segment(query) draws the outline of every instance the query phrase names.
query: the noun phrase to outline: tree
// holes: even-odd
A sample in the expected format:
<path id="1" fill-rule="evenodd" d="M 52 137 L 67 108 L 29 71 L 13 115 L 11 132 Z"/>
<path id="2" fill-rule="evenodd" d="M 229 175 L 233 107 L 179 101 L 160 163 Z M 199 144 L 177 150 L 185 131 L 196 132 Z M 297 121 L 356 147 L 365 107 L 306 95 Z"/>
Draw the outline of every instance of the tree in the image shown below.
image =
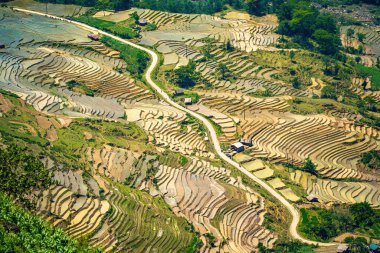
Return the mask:
<path id="1" fill-rule="evenodd" d="M 368 253 L 369 251 L 367 244 L 368 244 L 366 239 L 363 237 L 355 237 L 357 238 L 352 237 L 348 237 L 343 241 L 346 243 L 348 243 L 350 252 L 353 253 Z"/>
<path id="2" fill-rule="evenodd" d="M 368 202 L 364 202 L 360 203 L 356 203 L 350 206 L 349 210 L 352 217 L 356 226 L 359 227 L 363 227 L 361 228 L 367 227 L 373 225 L 375 216 L 375 213 Z"/>
<path id="3" fill-rule="evenodd" d="M 313 33 L 312 38 L 318 43 L 319 47 L 319 51 L 324 54 L 330 55 L 334 55 L 335 54 L 339 51 L 340 43 L 340 39 L 334 34 L 322 29 L 318 29 Z"/>
<path id="4" fill-rule="evenodd" d="M 137 12 L 136 11 L 134 12 L 129 16 L 133 19 L 134 19 L 136 24 L 137 24 L 139 20 L 139 16 Z"/>
<path id="5" fill-rule="evenodd" d="M 227 64 L 221 63 L 220 63 L 218 67 L 219 67 L 219 74 L 220 72 L 221 79 L 225 80 L 229 75 L 229 70 L 226 65 Z"/>
<path id="6" fill-rule="evenodd" d="M 326 98 L 337 99 L 337 97 L 336 90 L 331 86 L 324 86 L 322 89 L 321 96 L 322 98 Z"/>
<path id="7" fill-rule="evenodd" d="M 347 43 L 347 47 L 349 43 L 348 42 L 353 36 L 355 33 L 355 31 L 351 28 L 349 28 L 346 33 L 347 38 L 346 45 Z"/>
<path id="8" fill-rule="evenodd" d="M 44 168 L 43 164 L 35 157 L 28 154 L 25 148 L 22 148 L 12 145 L 6 149 L 0 149 L 0 191 L 1 191 L 6 193 L 15 199 L 21 201 L 25 204 L 31 204 L 26 200 L 33 191 L 45 189 L 51 184 L 51 177 L 48 170 Z"/>
<path id="9" fill-rule="evenodd" d="M 232 52 L 234 49 L 234 48 L 231 42 L 230 41 L 229 39 L 226 44 L 226 49 L 228 52 Z"/>
<path id="10" fill-rule="evenodd" d="M 295 54 L 295 52 L 294 51 L 290 51 L 290 55 L 289 56 L 292 62 L 294 62 Z"/>
<path id="11" fill-rule="evenodd" d="M 303 170 L 312 174 L 315 175 L 317 174 L 316 166 L 309 157 L 305 161 L 303 168 Z"/>
<path id="12" fill-rule="evenodd" d="M 110 2 L 110 0 L 97 0 L 97 4 L 100 9 L 103 10 L 103 14 L 105 17 L 105 10 L 107 9 Z"/>
<path id="13" fill-rule="evenodd" d="M 295 77 L 292 82 L 292 86 L 296 89 L 300 89 L 301 87 L 301 82 L 300 82 L 298 77 Z"/>
<path id="14" fill-rule="evenodd" d="M 186 66 L 182 66 L 177 69 L 173 71 L 172 81 L 182 88 L 190 88 L 194 86 L 199 79 L 199 75 L 196 71 L 196 66 L 194 62 L 190 61 L 188 65 Z"/>
<path id="15" fill-rule="evenodd" d="M 366 37 L 366 35 L 362 33 L 358 33 L 357 36 L 359 41 L 363 43 Z"/>

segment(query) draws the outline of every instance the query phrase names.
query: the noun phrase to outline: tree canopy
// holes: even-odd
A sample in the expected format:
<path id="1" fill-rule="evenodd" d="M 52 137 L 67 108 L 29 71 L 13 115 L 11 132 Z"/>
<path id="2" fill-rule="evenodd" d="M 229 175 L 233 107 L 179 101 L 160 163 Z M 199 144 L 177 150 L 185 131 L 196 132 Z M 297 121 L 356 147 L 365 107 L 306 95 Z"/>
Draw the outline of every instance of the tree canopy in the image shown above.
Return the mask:
<path id="1" fill-rule="evenodd" d="M 341 43 L 340 44 L 339 32 L 335 18 L 328 14 L 324 13 L 320 13 L 317 9 L 312 6 L 310 1 L 294 0 L 290 0 L 283 3 L 277 11 L 278 17 L 280 21 L 278 32 L 281 34 L 294 37 L 297 42 L 303 46 L 313 49 L 313 41 L 317 44 L 316 49 L 323 54 L 332 55 L 338 54 Z"/>

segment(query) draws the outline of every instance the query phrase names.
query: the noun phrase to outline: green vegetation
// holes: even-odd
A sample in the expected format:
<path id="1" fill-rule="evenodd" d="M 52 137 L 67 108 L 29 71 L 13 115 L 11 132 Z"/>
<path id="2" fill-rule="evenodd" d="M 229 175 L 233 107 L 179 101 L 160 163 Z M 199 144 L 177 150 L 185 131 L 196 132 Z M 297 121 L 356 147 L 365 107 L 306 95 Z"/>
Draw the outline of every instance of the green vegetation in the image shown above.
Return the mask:
<path id="1" fill-rule="evenodd" d="M 380 69 L 375 67 L 366 67 L 362 65 L 359 64 L 355 65 L 355 66 L 360 76 L 365 77 L 369 76 L 373 77 L 370 79 L 372 80 L 371 85 L 373 90 L 380 90 Z"/>
<path id="2" fill-rule="evenodd" d="M 306 158 L 306 159 L 302 167 L 297 166 L 293 164 L 289 163 L 283 165 L 289 168 L 290 168 L 307 172 L 313 175 L 318 175 L 318 171 L 316 170 L 316 166 L 312 161 L 310 158 Z"/>
<path id="3" fill-rule="evenodd" d="M 380 151 L 376 150 L 372 150 L 372 151 L 363 154 L 361 161 L 367 166 L 365 167 L 367 167 L 371 169 L 379 169 L 380 167 Z"/>
<path id="4" fill-rule="evenodd" d="M 102 42 L 106 45 L 120 52 L 120 56 L 126 63 L 127 61 L 127 71 L 129 71 L 132 75 L 136 76 L 140 76 L 144 72 L 147 67 L 150 60 L 149 56 L 144 52 L 125 44 L 106 36 L 102 36 L 101 38 L 101 42 Z"/>
<path id="5" fill-rule="evenodd" d="M 278 253 L 310 253 L 314 252 L 313 249 L 314 247 L 303 243 L 297 240 L 293 240 L 285 238 L 278 240 L 273 248 L 274 249 L 268 249 L 261 243 L 258 244 L 259 253 L 269 253 L 273 252 Z"/>
<path id="6" fill-rule="evenodd" d="M 6 193 L 8 195 L 24 204 L 29 206 L 30 202 L 30 192 L 41 190 L 47 188 L 52 183 L 49 171 L 45 169 L 41 161 L 38 160 L 35 156 L 28 154 L 28 151 L 24 148 L 22 148 L 12 145 L 5 149 L 0 149 L 0 192 Z"/>
<path id="7" fill-rule="evenodd" d="M 96 90 L 91 89 L 87 86 L 81 81 L 71 80 L 66 83 L 66 84 L 69 89 L 80 93 L 89 96 L 93 97 L 95 94 Z"/>
<path id="8" fill-rule="evenodd" d="M 184 94 L 183 95 L 179 95 L 173 96 L 173 97 L 175 101 L 180 102 L 182 99 L 186 98 L 190 98 L 192 99 L 192 103 L 197 103 L 199 101 L 200 97 L 198 94 L 198 93 L 188 90 L 184 90 Z"/>
<path id="9" fill-rule="evenodd" d="M 73 17 L 72 18 L 73 20 L 88 24 L 89 25 L 105 31 L 107 31 L 123 38 L 128 39 L 134 38 L 138 36 L 139 34 L 138 30 L 135 27 L 135 23 L 129 19 L 125 21 L 117 23 L 110 21 L 103 20 L 89 16 L 83 15 L 85 16 Z"/>
<path id="10" fill-rule="evenodd" d="M 60 229 L 50 227 L 50 226 L 39 218 L 27 212 L 14 204 L 12 200 L 3 193 L 0 192 L 0 251 L 5 253 L 22 252 L 39 252 L 78 253 L 102 252 L 99 250 L 95 250 L 89 249 L 84 242 L 78 242 L 71 239 Z"/>
<path id="11" fill-rule="evenodd" d="M 316 8 L 312 7 L 310 1 L 290 0 L 282 4 L 278 10 L 277 14 L 280 21 L 278 32 L 283 35 L 292 36 L 293 42 L 298 44 L 305 48 L 312 50 L 315 49 L 324 54 L 330 55 L 334 55 L 338 54 L 340 46 L 339 30 L 334 19 L 331 15 L 324 13 L 320 13 Z"/>
<path id="12" fill-rule="evenodd" d="M 172 83 L 173 83 L 177 85 L 182 88 L 188 89 L 194 87 L 200 79 L 200 75 L 196 70 L 196 64 L 193 62 L 191 60 L 187 66 L 182 66 L 172 71 L 170 79 Z"/>
<path id="13" fill-rule="evenodd" d="M 368 251 L 368 243 L 366 238 L 362 237 L 355 237 L 357 238 L 352 237 L 348 237 L 343 241 L 349 245 L 350 252 L 355 253 L 367 253 Z"/>
<path id="14" fill-rule="evenodd" d="M 380 237 L 380 211 L 372 209 L 368 203 L 364 202 L 365 203 L 357 203 L 350 206 L 336 206 L 328 210 L 320 208 L 316 208 L 308 209 L 302 208 L 301 211 L 302 220 L 300 224 L 299 229 L 304 235 L 310 239 L 314 240 L 327 241 L 334 237 L 346 232 L 356 232 L 373 237 L 378 238 Z"/>

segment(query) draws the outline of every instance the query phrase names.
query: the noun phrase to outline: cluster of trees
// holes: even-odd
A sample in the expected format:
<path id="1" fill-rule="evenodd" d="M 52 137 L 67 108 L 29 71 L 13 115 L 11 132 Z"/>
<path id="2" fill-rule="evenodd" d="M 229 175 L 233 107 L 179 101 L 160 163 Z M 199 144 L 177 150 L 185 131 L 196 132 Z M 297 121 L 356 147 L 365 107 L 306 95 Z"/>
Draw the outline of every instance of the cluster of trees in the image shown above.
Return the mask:
<path id="1" fill-rule="evenodd" d="M 88 247 L 84 241 L 78 242 L 71 239 L 60 229 L 52 228 L 41 219 L 27 212 L 23 209 L 15 205 L 12 200 L 0 191 L 0 252 L 61 252 L 84 253 L 99 253 L 102 251 L 95 249 L 93 250 Z"/>
<path id="2" fill-rule="evenodd" d="M 200 79 L 200 75 L 196 70 L 196 64 L 192 61 L 191 60 L 187 66 L 182 66 L 178 68 L 173 71 L 170 78 L 171 82 L 177 85 L 182 88 L 188 89 L 194 87 L 196 84 Z"/>
<path id="3" fill-rule="evenodd" d="M 301 209 L 302 219 L 299 230 L 308 235 L 313 239 L 317 240 L 326 241 L 343 233 L 348 232 L 353 232 L 357 229 L 362 228 L 371 233 L 371 227 L 376 224 L 380 224 L 380 212 L 371 208 L 372 207 L 366 202 L 354 204 L 348 207 L 335 207 L 328 210 L 320 208 L 314 208 L 310 210 Z"/>
<path id="4" fill-rule="evenodd" d="M 278 32 L 284 35 L 291 36 L 296 43 L 309 49 L 313 49 L 315 48 L 321 53 L 329 55 L 336 55 L 339 51 L 341 45 L 339 35 L 339 30 L 337 26 L 335 18 L 328 14 L 324 13 L 320 13 L 317 9 L 313 7 L 309 1 L 295 0 L 289 0 L 280 5 L 277 11 L 278 17 L 280 21 Z"/>
<path id="5" fill-rule="evenodd" d="M 373 169 L 379 169 L 380 167 L 380 151 L 376 150 L 372 150 L 372 151 L 363 154 L 361 160 L 368 168 Z"/>
<path id="6" fill-rule="evenodd" d="M 259 253 L 273 253 L 271 252 L 280 253 L 290 253 L 309 252 L 313 252 L 312 250 L 313 246 L 308 246 L 310 245 L 305 244 L 298 240 L 294 240 L 286 238 L 280 238 L 276 243 L 272 249 L 269 249 L 265 247 L 262 243 L 259 243 L 258 246 Z"/>

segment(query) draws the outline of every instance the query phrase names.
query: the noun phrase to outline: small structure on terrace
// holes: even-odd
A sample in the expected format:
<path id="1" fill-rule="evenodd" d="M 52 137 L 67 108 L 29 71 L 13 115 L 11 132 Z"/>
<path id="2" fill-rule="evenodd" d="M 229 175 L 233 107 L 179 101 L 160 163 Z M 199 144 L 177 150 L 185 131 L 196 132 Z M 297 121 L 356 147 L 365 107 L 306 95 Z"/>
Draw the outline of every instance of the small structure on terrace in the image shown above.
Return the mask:
<path id="1" fill-rule="evenodd" d="M 349 252 L 349 247 L 347 245 L 343 244 L 339 244 L 336 251 L 338 253 L 345 253 Z"/>
<path id="2" fill-rule="evenodd" d="M 142 18 L 141 17 L 138 21 L 138 23 L 140 26 L 144 26 L 148 24 L 146 23 L 148 23 L 146 19 Z"/>
<path id="3" fill-rule="evenodd" d="M 192 98 L 185 98 L 181 100 L 183 101 L 182 102 L 186 105 L 191 105 L 192 103 Z"/>
<path id="4" fill-rule="evenodd" d="M 87 35 L 88 38 L 92 40 L 97 41 L 99 40 L 99 36 L 95 34 L 91 33 Z"/>
<path id="5" fill-rule="evenodd" d="M 5 44 L 0 43 L 0 49 L 4 49 L 5 48 Z"/>
<path id="6" fill-rule="evenodd" d="M 377 244 L 373 243 L 372 242 L 369 246 L 371 252 L 375 253 L 379 253 L 380 251 L 380 246 Z"/>
<path id="7" fill-rule="evenodd" d="M 176 90 L 175 90 L 174 94 L 175 96 L 179 96 L 184 95 L 184 91 L 180 89 Z"/>
<path id="8" fill-rule="evenodd" d="M 252 147 L 253 146 L 252 141 L 251 139 L 244 139 L 242 138 L 240 142 L 244 145 L 250 147 Z"/>
<path id="9" fill-rule="evenodd" d="M 310 194 L 305 198 L 309 201 L 312 202 L 318 202 L 318 197 L 312 193 Z"/>
<path id="10" fill-rule="evenodd" d="M 231 147 L 232 150 L 237 152 L 241 152 L 244 151 L 244 146 L 241 142 L 237 142 L 237 143 L 232 144 Z"/>

